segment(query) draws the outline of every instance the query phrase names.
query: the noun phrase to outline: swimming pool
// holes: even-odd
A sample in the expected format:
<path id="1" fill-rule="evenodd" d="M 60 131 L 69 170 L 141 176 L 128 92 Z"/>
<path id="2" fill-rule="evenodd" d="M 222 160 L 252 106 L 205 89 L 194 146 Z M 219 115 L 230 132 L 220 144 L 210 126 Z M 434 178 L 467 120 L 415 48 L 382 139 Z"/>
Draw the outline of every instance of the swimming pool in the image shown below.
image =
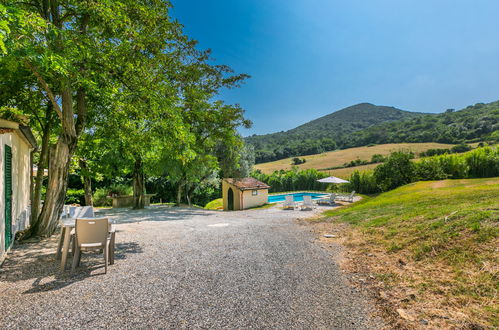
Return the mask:
<path id="1" fill-rule="evenodd" d="M 316 199 L 323 198 L 328 196 L 328 194 L 324 193 L 287 193 L 289 194 L 269 195 L 268 198 L 268 203 L 272 203 L 281 202 L 285 200 L 285 196 L 290 195 L 294 196 L 294 201 L 298 202 L 303 201 L 303 196 L 307 195 L 312 197 L 312 199 Z"/>

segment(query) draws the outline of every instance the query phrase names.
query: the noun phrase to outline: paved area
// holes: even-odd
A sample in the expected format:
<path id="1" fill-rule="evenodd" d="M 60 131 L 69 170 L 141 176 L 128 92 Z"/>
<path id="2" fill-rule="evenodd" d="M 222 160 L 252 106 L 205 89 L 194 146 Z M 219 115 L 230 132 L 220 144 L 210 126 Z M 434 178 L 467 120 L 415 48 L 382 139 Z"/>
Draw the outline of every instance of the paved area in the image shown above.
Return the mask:
<path id="1" fill-rule="evenodd" d="M 116 263 L 109 267 L 108 274 L 103 274 L 102 256 L 95 254 L 82 255 L 82 265 L 74 276 L 59 271 L 55 256 L 56 238 L 39 242 L 19 244 L 7 259 L 0 271 L 0 328 L 202 328 L 357 329 L 380 328 L 380 321 L 370 317 L 371 307 L 365 298 L 349 285 L 332 258 L 331 252 L 317 245 L 307 226 L 301 225 L 295 219 L 311 216 L 315 211 L 286 211 L 276 207 L 267 209 L 232 212 L 225 212 L 172 208 L 162 206 L 140 211 L 110 210 L 102 212 L 114 219 L 117 227 L 117 244 Z"/>

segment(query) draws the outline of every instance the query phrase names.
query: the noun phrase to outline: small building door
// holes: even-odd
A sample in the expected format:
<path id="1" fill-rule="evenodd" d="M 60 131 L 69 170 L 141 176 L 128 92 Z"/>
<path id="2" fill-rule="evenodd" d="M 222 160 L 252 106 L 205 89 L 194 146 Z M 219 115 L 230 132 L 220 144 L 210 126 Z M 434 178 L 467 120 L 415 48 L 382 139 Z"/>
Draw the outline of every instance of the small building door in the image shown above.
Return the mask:
<path id="1" fill-rule="evenodd" d="M 234 210 L 234 194 L 232 188 L 229 188 L 228 191 L 227 199 L 228 201 L 228 210 Z"/>
<path id="2" fill-rule="evenodd" d="M 12 154 L 11 147 L 5 144 L 4 165 L 4 178 L 5 186 L 4 184 L 5 208 L 5 250 L 9 249 L 12 239 Z"/>

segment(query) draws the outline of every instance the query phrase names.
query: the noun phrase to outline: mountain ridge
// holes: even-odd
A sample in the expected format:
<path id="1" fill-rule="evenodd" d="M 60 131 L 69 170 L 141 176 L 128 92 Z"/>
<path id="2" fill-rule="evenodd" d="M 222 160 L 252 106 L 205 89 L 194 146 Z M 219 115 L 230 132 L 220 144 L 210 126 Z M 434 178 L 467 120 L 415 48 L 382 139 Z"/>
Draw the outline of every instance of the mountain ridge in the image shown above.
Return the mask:
<path id="1" fill-rule="evenodd" d="M 353 133 L 378 124 L 405 119 L 409 119 L 428 114 L 403 110 L 390 106 L 380 106 L 365 102 L 344 108 L 305 123 L 289 130 L 261 135 L 253 135 L 245 138 L 246 142 L 254 146 L 256 152 L 255 155 L 257 163 L 275 160 L 289 157 L 313 154 L 333 150 L 346 144 L 349 136 Z"/>

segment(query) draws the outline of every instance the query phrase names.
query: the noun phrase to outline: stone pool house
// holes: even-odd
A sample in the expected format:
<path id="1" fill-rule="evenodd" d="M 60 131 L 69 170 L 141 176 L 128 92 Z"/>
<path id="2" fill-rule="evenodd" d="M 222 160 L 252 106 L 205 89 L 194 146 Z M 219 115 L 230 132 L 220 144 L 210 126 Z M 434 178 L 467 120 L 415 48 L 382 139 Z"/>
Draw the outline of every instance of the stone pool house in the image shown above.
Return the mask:
<path id="1" fill-rule="evenodd" d="M 29 225 L 31 201 L 30 195 L 31 189 L 31 177 L 32 151 L 37 150 L 36 141 L 29 127 L 10 120 L 5 120 L 0 117 L 0 264 L 3 260 L 6 253 L 13 244 L 15 232 L 25 229 Z"/>
<path id="2" fill-rule="evenodd" d="M 222 182 L 223 210 L 241 210 L 259 206 L 266 204 L 268 200 L 268 190 L 270 186 L 253 178 L 225 178 Z"/>

